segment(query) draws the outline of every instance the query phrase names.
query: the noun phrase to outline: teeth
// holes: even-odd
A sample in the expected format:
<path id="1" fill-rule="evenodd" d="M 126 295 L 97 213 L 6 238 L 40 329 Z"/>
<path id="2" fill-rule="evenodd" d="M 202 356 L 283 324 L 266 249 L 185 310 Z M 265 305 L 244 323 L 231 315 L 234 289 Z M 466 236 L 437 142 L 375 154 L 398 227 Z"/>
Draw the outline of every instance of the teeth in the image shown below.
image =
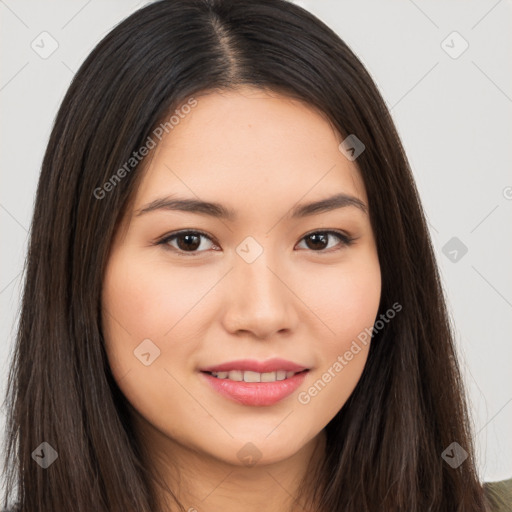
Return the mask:
<path id="1" fill-rule="evenodd" d="M 250 371 L 246 371 L 244 372 L 243 373 L 243 378 L 245 382 L 261 382 L 261 380 L 262 374 L 256 372 Z"/>
<path id="2" fill-rule="evenodd" d="M 227 379 L 235 381 L 243 381 L 252 383 L 255 382 L 270 382 L 281 381 L 292 377 L 297 372 L 281 370 L 272 372 L 260 373 L 252 371 L 245 371 L 233 370 L 228 372 L 224 371 L 220 372 L 211 372 L 212 375 L 220 379 Z"/>
<path id="3" fill-rule="evenodd" d="M 238 381 L 242 381 L 244 380 L 242 371 L 233 370 L 233 371 L 228 372 L 228 374 L 227 378 L 231 380 Z"/>

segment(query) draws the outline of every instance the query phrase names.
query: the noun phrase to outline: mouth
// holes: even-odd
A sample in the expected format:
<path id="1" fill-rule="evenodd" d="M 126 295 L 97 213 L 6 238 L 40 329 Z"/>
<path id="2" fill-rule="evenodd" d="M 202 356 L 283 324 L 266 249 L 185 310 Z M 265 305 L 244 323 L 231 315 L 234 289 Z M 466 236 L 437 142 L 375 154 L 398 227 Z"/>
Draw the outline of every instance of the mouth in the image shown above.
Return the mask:
<path id="1" fill-rule="evenodd" d="M 218 395 L 231 401 L 247 406 L 270 406 L 276 404 L 289 396 L 301 386 L 310 370 L 304 366 L 279 358 L 275 358 L 266 361 L 248 360 L 240 360 L 200 369 L 199 373 L 206 385 Z"/>
<path id="2" fill-rule="evenodd" d="M 219 395 L 230 400 L 246 406 L 270 406 L 284 399 L 293 393 L 304 381 L 310 369 L 304 366 L 282 358 L 273 358 L 265 361 L 246 359 L 227 362 L 221 364 L 200 369 L 200 374 L 206 384 Z"/>

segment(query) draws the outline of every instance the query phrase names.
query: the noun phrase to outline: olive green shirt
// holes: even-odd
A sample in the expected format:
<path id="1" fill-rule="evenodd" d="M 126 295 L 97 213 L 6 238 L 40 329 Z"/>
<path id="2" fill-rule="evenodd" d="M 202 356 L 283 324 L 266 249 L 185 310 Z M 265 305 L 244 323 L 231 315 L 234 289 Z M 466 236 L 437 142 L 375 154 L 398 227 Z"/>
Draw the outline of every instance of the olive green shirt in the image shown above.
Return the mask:
<path id="1" fill-rule="evenodd" d="M 512 477 L 511 479 L 495 482 L 484 482 L 483 487 L 486 495 L 491 505 L 491 512 L 512 512 Z"/>

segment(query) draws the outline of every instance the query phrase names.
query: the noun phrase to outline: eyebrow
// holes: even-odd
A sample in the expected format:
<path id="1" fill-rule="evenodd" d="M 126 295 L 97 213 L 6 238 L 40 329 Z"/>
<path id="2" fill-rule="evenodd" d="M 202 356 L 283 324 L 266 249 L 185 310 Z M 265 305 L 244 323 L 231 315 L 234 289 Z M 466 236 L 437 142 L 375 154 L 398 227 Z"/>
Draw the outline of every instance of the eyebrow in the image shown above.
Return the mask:
<path id="1" fill-rule="evenodd" d="M 237 216 L 236 211 L 221 204 L 216 202 L 210 202 L 187 198 L 161 197 L 145 205 L 137 211 L 136 216 L 140 216 L 147 213 L 160 210 L 181 211 L 205 215 L 230 221 L 236 220 Z M 292 208 L 290 213 L 285 216 L 292 219 L 301 218 L 342 208 L 349 207 L 355 207 L 367 215 L 367 207 L 365 203 L 355 196 L 341 193 L 313 202 L 298 205 Z"/>

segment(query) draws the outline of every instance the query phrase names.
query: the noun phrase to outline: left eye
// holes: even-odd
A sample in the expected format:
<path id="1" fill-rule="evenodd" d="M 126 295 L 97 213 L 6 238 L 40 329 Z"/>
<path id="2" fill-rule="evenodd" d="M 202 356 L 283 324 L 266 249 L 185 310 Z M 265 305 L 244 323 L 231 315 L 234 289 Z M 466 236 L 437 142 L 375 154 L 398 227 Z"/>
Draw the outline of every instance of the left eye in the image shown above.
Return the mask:
<path id="1" fill-rule="evenodd" d="M 193 231 L 182 231 L 166 237 L 157 243 L 168 246 L 180 254 L 184 254 L 191 255 L 205 251 L 204 245 L 200 239 L 205 239 L 211 242 L 213 250 L 219 250 L 218 246 L 214 244 L 209 236 L 201 232 Z M 316 231 L 305 236 L 300 240 L 306 242 L 306 249 L 310 249 L 316 252 L 322 252 L 337 245 L 329 242 L 329 237 L 338 239 L 338 243 L 341 247 L 348 246 L 353 242 L 352 238 L 340 232 L 334 231 Z M 201 248 L 202 246 L 202 250 L 197 250 Z"/>
<path id="2" fill-rule="evenodd" d="M 341 246 L 348 246 L 352 243 L 353 239 L 342 233 L 335 231 L 319 231 L 308 234 L 301 240 L 310 241 L 312 246 L 306 248 L 310 248 L 316 252 L 320 252 L 326 249 L 330 249 L 334 246 L 328 242 L 329 237 L 334 237 L 341 241 Z"/>

